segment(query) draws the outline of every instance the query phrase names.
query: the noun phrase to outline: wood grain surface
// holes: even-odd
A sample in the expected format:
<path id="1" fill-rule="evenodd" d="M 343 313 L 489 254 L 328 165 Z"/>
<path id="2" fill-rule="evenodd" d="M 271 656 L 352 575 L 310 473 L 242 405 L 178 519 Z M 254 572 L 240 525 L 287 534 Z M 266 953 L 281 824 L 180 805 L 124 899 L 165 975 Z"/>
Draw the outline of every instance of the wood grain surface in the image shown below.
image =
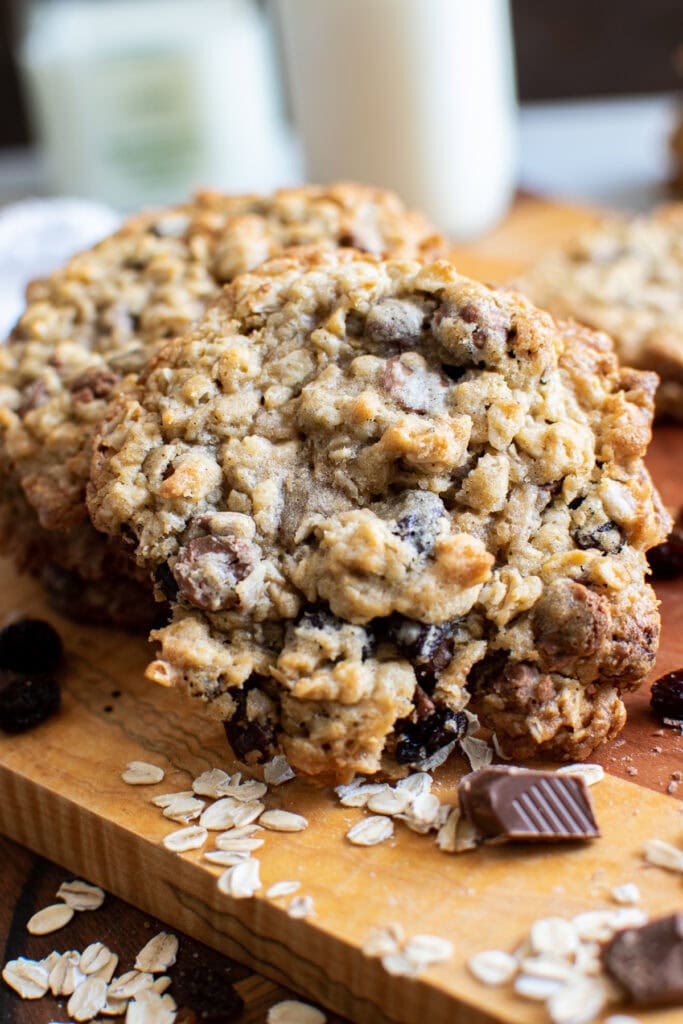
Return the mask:
<path id="1" fill-rule="evenodd" d="M 263 1019 L 276 985 L 286 985 L 355 1021 L 445 1024 L 534 1024 L 543 1020 L 543 1009 L 475 983 L 464 966 L 470 953 L 485 948 L 514 948 L 534 918 L 548 914 L 569 915 L 607 903 L 611 885 L 637 880 L 645 906 L 653 915 L 681 905 L 681 878 L 643 864 L 642 844 L 651 835 L 679 844 L 683 833 L 679 802 L 665 793 L 673 771 L 683 764 L 683 737 L 674 730 L 662 730 L 648 710 L 646 690 L 630 699 L 630 721 L 621 736 L 598 754 L 611 775 L 592 790 L 604 838 L 591 844 L 552 848 L 486 849 L 454 857 L 440 853 L 431 840 L 399 828 L 392 842 L 365 850 L 349 846 L 343 835 L 362 812 L 338 807 L 330 793 L 297 780 L 275 791 L 270 801 L 307 815 L 310 828 L 295 835 L 270 834 L 260 854 L 264 886 L 281 879 L 298 879 L 315 901 L 316 916 L 301 922 L 287 917 L 284 901 L 232 900 L 216 891 L 217 870 L 202 862 L 197 851 L 177 857 L 159 845 L 163 835 L 175 828 L 150 803 L 150 795 L 188 787 L 189 779 L 211 765 L 231 768 L 223 733 L 173 692 L 151 686 L 141 676 L 149 653 L 144 641 L 105 630 L 75 626 L 48 610 L 37 587 L 3 563 L 0 615 L 39 614 L 56 623 L 69 653 L 64 708 L 58 717 L 24 736 L 0 739 L 0 831 L 188 935 L 269 976 L 267 983 L 229 964 L 230 975 L 246 995 L 249 1022 Z M 526 200 L 495 236 L 457 254 L 460 269 L 496 280 L 518 271 L 543 244 L 552 244 L 594 216 Z M 11 870 L 5 873 L 0 908 L 0 935 L 7 935 L 5 957 L 36 953 L 36 942 L 22 930 L 30 912 L 49 901 L 64 872 L 31 858 L 13 844 L 2 844 Z M 408 935 L 425 932 L 452 938 L 455 957 L 414 979 L 390 978 L 376 961 L 363 957 L 359 948 L 371 925 L 401 922 Z M 82 915 L 64 931 L 46 939 L 48 948 L 75 948 L 89 937 L 107 941 L 117 952 L 131 952 L 144 942 L 144 919 L 112 898 L 98 913 Z M 683 481 L 679 468 L 683 431 L 672 427 L 658 429 L 649 463 L 668 503 L 683 503 Z M 660 586 L 664 629 L 658 672 L 683 665 L 683 583 Z M 59 1017 L 50 1003 L 22 1004 L 0 987 L 0 1020 L 43 1023 Z M 155 787 L 127 787 L 119 778 L 123 766 L 136 757 L 164 766 L 167 778 Z M 456 761 L 439 771 L 435 788 L 442 799 L 452 799 L 465 763 Z M 681 1020 L 679 1010 L 639 1015 L 639 1020 L 667 1024 Z M 188 950 L 207 956 L 187 939 Z"/>

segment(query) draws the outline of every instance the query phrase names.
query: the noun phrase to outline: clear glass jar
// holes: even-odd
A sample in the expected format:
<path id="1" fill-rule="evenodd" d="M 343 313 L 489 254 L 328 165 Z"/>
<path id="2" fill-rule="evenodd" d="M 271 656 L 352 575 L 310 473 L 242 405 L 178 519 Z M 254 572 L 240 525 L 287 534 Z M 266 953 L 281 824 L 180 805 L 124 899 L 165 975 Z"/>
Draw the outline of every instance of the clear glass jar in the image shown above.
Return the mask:
<path id="1" fill-rule="evenodd" d="M 50 186 L 55 192 L 101 199 L 125 210 L 179 199 L 201 185 L 237 191 L 269 189 L 291 178 L 288 133 L 280 105 L 280 93 L 267 18 L 254 0 L 36 0 L 28 10 L 19 55 L 38 137 L 44 151 Z"/>

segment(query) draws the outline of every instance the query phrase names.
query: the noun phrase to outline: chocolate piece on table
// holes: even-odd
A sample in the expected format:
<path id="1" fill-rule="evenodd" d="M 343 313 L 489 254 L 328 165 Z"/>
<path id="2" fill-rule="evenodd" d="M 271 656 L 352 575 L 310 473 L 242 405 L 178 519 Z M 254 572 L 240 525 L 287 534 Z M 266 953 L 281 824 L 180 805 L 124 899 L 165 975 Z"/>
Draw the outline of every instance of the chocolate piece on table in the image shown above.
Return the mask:
<path id="1" fill-rule="evenodd" d="M 512 767 L 490 767 L 471 773 L 461 780 L 459 787 L 459 799 L 462 813 L 486 842 L 583 840 L 599 837 L 599 830 L 586 784 L 581 777 L 547 771 L 533 771 Z"/>
<path id="2" fill-rule="evenodd" d="M 632 1001 L 641 1006 L 663 1006 L 683 1004 L 683 913 L 679 913 L 658 919 L 638 928 L 629 928 L 617 933 L 602 951 L 603 964 L 609 976 L 624 989 Z"/>

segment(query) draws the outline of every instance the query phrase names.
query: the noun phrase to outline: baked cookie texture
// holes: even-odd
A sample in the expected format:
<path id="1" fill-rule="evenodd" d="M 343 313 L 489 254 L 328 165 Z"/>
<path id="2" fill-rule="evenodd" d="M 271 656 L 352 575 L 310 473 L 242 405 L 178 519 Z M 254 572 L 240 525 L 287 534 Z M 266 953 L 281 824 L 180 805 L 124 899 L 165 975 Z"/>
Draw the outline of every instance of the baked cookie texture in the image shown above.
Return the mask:
<path id="1" fill-rule="evenodd" d="M 656 375 L 621 369 L 607 335 L 553 320 L 519 295 L 495 291 L 459 275 L 449 262 L 381 261 L 350 250 L 290 252 L 235 280 L 192 331 L 161 349 L 137 389 L 112 406 L 96 441 L 88 505 L 97 528 L 133 539 L 139 564 L 148 567 L 175 610 L 171 623 L 154 634 L 162 649 L 147 675 L 206 701 L 241 759 L 258 762 L 281 747 L 299 772 L 337 777 L 418 763 L 463 734 L 466 708 L 476 711 L 509 757 L 582 758 L 625 723 L 621 693 L 637 686 L 653 664 L 659 633 L 657 601 L 646 580 L 646 549 L 662 540 L 669 526 L 642 460 L 650 435 Z"/>
<path id="2" fill-rule="evenodd" d="M 420 257 L 441 253 L 444 242 L 420 214 L 408 212 L 394 194 L 347 183 L 326 188 L 310 187 L 280 191 L 272 196 L 228 196 L 207 191 L 179 207 L 138 215 L 94 248 L 77 256 L 49 278 L 33 282 L 27 290 L 27 306 L 6 345 L 0 347 L 0 465 L 3 469 L 0 499 L 0 542 L 24 565 L 49 576 L 60 575 L 73 583 L 63 593 L 75 595 L 80 579 L 82 586 L 74 611 L 87 617 L 87 601 L 98 619 L 113 588 L 121 590 L 123 610 L 137 609 L 142 622 L 148 622 L 154 602 L 139 596 L 139 571 L 89 526 L 84 498 L 90 463 L 92 436 L 113 394 L 130 386 L 158 343 L 183 332 L 236 274 L 248 270 L 287 246 L 315 243 L 353 245 L 373 253 Z M 112 602 L 112 618 L 122 622 Z"/>
<path id="3" fill-rule="evenodd" d="M 629 219 L 611 218 L 594 230 L 578 237 L 563 250 L 552 254 L 512 285 L 559 318 L 573 318 L 591 327 L 606 331 L 613 337 L 622 362 L 633 367 L 657 371 L 661 379 L 656 398 L 657 412 L 683 421 L 683 203 L 660 206 L 651 216 Z"/>

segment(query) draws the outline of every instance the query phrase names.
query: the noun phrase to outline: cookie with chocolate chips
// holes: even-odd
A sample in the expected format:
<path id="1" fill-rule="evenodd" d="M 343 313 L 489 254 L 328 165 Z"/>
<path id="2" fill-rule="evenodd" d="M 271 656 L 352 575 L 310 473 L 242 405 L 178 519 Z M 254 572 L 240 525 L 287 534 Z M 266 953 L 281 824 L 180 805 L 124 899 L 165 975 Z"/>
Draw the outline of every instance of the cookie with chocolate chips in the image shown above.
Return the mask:
<path id="1" fill-rule="evenodd" d="M 147 675 L 206 701 L 241 759 L 257 763 L 281 749 L 300 772 L 335 777 L 419 764 L 463 735 L 466 706 L 477 712 L 510 757 L 582 758 L 624 724 L 623 691 L 637 686 L 651 668 L 659 637 L 657 602 L 646 580 L 646 550 L 663 539 L 669 526 L 642 461 L 650 432 L 655 381 L 651 375 L 621 369 L 607 336 L 555 321 L 517 295 L 494 291 L 459 275 L 450 264 L 378 259 L 355 251 L 311 249 L 286 254 L 235 280 L 194 329 L 162 350 L 136 389 L 111 406 L 97 436 L 88 501 L 97 528 L 133 539 L 139 565 L 152 572 L 175 608 L 172 622 L 154 634 L 162 649 Z"/>
<path id="2" fill-rule="evenodd" d="M 277 191 L 273 196 L 230 196 L 206 192 L 179 207 L 138 215 L 94 248 L 75 257 L 47 279 L 33 282 L 28 288 L 27 305 L 6 345 L 0 346 L 0 545 L 46 584 L 50 596 L 60 609 L 80 618 L 148 626 L 154 617 L 154 603 L 125 547 L 106 541 L 90 527 L 84 500 L 93 434 L 113 395 L 131 385 L 157 346 L 187 329 L 233 277 L 290 246 L 318 243 L 334 246 L 350 243 L 371 253 L 415 257 L 435 255 L 445 244 L 421 215 L 410 212 L 389 192 L 349 184 Z"/>
<path id="3" fill-rule="evenodd" d="M 683 421 L 683 202 L 660 206 L 653 214 L 629 219 L 613 217 L 572 241 L 561 251 L 550 254 L 514 284 L 535 302 L 558 317 L 571 317 L 591 327 L 607 331 L 614 338 L 619 355 L 625 364 L 658 372 L 661 379 L 656 398 L 657 412 Z"/>

